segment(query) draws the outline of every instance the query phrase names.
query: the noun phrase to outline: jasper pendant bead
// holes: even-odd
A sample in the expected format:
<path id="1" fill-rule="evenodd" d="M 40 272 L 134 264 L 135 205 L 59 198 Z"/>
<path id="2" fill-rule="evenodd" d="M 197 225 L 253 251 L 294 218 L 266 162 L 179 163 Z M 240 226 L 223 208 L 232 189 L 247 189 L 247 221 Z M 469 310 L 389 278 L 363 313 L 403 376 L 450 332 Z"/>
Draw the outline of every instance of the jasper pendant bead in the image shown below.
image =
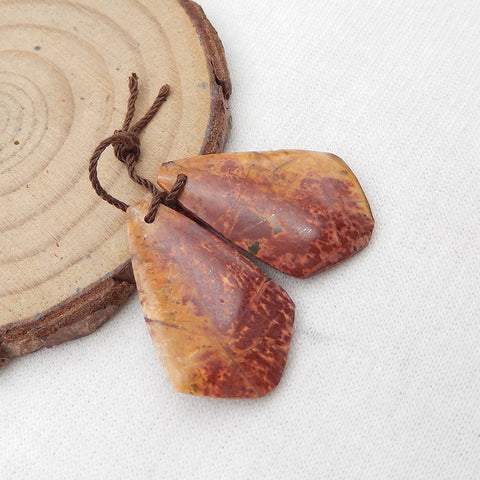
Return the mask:
<path id="1" fill-rule="evenodd" d="M 153 342 L 166 370 L 170 382 L 178 392 L 214 397 L 242 398 L 263 396 L 279 383 L 286 363 L 294 321 L 294 304 L 284 290 L 272 280 L 268 279 L 258 267 L 233 247 L 183 215 L 164 206 L 160 207 L 153 223 L 145 223 L 144 218 L 149 208 L 149 200 L 143 200 L 127 210 L 128 235 L 133 268 L 144 315 Z"/>
<path id="2" fill-rule="evenodd" d="M 374 224 L 373 217 L 363 190 L 349 167 L 338 157 L 332 154 L 297 150 L 285 150 L 273 152 L 228 153 L 194 157 L 165 163 L 160 167 L 158 182 L 161 187 L 170 190 L 178 174 L 187 174 L 188 182 L 178 201 L 183 208 L 244 250 L 282 272 L 301 278 L 309 277 L 342 261 L 364 248 L 369 242 Z"/>

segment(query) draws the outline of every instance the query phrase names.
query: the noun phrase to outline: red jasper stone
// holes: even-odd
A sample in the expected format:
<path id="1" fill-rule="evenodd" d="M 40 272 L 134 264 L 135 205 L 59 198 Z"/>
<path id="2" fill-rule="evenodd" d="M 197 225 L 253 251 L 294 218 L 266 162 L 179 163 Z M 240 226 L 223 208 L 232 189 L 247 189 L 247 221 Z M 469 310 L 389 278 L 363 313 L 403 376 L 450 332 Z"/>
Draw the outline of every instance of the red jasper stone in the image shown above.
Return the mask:
<path id="1" fill-rule="evenodd" d="M 269 392 L 279 383 L 286 363 L 293 328 L 294 305 L 286 292 L 236 249 L 199 225 L 174 210 L 161 206 L 153 223 L 145 223 L 144 218 L 149 208 L 149 201 L 145 200 L 130 207 L 127 212 L 128 237 L 132 256 L 132 264 L 145 318 L 153 341 L 172 385 L 180 392 L 214 397 L 259 397 Z"/>
<path id="2" fill-rule="evenodd" d="M 178 174 L 183 173 L 189 177 L 179 202 L 183 208 L 241 248 L 280 271 L 301 278 L 309 277 L 342 261 L 364 248 L 369 242 L 374 225 L 374 221 L 364 192 L 348 166 L 338 157 L 333 154 L 294 150 L 287 151 L 216 154 L 189 158 L 163 164 L 159 171 L 158 184 L 167 191 L 171 188 Z"/>

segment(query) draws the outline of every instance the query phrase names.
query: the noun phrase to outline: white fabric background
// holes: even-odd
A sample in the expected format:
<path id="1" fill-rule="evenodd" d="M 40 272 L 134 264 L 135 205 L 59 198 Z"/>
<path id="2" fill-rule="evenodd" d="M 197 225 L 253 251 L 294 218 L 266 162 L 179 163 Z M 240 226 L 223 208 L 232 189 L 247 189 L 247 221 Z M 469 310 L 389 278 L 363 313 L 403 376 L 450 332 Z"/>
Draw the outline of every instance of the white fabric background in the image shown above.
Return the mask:
<path id="1" fill-rule="evenodd" d="M 108 324 L 90 337 L 17 360 L 0 374 L 0 475 L 1 479 L 226 479 L 480 479 L 480 250 L 480 3 L 476 0 L 335 0 L 200 0 L 224 42 L 234 87 L 231 105 L 234 123 L 228 151 L 298 148 L 334 152 L 348 163 L 364 186 L 377 222 L 370 246 L 354 258 L 310 280 L 297 280 L 268 270 L 296 301 L 296 322 L 288 365 L 282 383 L 273 393 L 259 400 L 218 401 L 176 394 L 168 384 L 144 325 L 138 300 L 133 297 Z"/>

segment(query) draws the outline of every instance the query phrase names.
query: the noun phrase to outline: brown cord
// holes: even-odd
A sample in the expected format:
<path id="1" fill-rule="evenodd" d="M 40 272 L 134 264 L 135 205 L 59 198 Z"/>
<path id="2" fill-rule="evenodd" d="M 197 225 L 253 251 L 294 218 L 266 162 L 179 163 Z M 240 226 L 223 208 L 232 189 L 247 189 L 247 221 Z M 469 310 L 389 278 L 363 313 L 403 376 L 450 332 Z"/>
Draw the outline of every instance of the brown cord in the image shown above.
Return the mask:
<path id="1" fill-rule="evenodd" d="M 159 206 L 163 204 L 170 207 L 174 206 L 178 198 L 183 191 L 185 185 L 187 181 L 187 176 L 183 174 L 178 174 L 176 180 L 169 193 L 164 192 L 160 192 L 153 197 L 150 207 L 149 211 L 144 219 L 146 223 L 152 223 L 154 220 L 159 207 Z"/>
<path id="2" fill-rule="evenodd" d="M 98 145 L 89 161 L 89 177 L 93 187 L 98 195 L 104 200 L 125 212 L 129 206 L 122 201 L 117 199 L 106 192 L 99 182 L 97 168 L 100 157 L 107 147 L 111 145 L 118 160 L 126 165 L 129 176 L 133 181 L 149 190 L 153 196 L 149 211 L 144 219 L 148 223 L 153 223 L 158 207 L 162 204 L 173 206 L 184 187 L 187 180 L 186 176 L 182 174 L 178 175 L 175 183 L 169 193 L 160 190 L 149 180 L 137 174 L 135 168 L 140 158 L 140 140 L 138 135 L 151 121 L 169 95 L 170 88 L 167 84 L 161 88 L 154 102 L 146 114 L 132 126 L 131 125 L 135 112 L 135 105 L 138 94 L 138 76 L 133 72 L 129 79 L 129 85 L 130 95 L 128 101 L 126 114 L 121 130 L 116 130 L 113 135 L 105 139 Z"/>

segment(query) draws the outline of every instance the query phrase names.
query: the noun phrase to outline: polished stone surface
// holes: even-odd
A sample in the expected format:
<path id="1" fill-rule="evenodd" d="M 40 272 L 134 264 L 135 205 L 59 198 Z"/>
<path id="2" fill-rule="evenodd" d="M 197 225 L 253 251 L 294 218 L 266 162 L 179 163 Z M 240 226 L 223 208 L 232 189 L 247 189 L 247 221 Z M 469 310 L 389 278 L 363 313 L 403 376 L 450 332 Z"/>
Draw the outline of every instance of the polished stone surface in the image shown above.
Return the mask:
<path id="1" fill-rule="evenodd" d="M 301 278 L 309 277 L 338 263 L 359 251 L 368 244 L 374 225 L 374 221 L 365 195 L 353 173 L 343 161 L 333 154 L 296 150 L 286 150 L 273 152 L 230 153 L 194 157 L 165 163 L 159 169 L 158 184 L 166 189 L 170 189 L 179 173 L 188 175 L 188 182 L 179 200 L 182 207 L 207 224 L 239 247 L 282 272 Z"/>
<path id="2" fill-rule="evenodd" d="M 146 200 L 129 208 L 127 214 L 128 233 L 134 272 L 145 318 L 153 341 L 172 385 L 180 392 L 207 396 L 238 398 L 263 396 L 279 383 L 286 363 L 294 321 L 294 304 L 284 290 L 237 250 L 204 228 L 174 210 L 161 206 L 153 223 L 148 224 L 143 221 L 150 203 Z"/>

